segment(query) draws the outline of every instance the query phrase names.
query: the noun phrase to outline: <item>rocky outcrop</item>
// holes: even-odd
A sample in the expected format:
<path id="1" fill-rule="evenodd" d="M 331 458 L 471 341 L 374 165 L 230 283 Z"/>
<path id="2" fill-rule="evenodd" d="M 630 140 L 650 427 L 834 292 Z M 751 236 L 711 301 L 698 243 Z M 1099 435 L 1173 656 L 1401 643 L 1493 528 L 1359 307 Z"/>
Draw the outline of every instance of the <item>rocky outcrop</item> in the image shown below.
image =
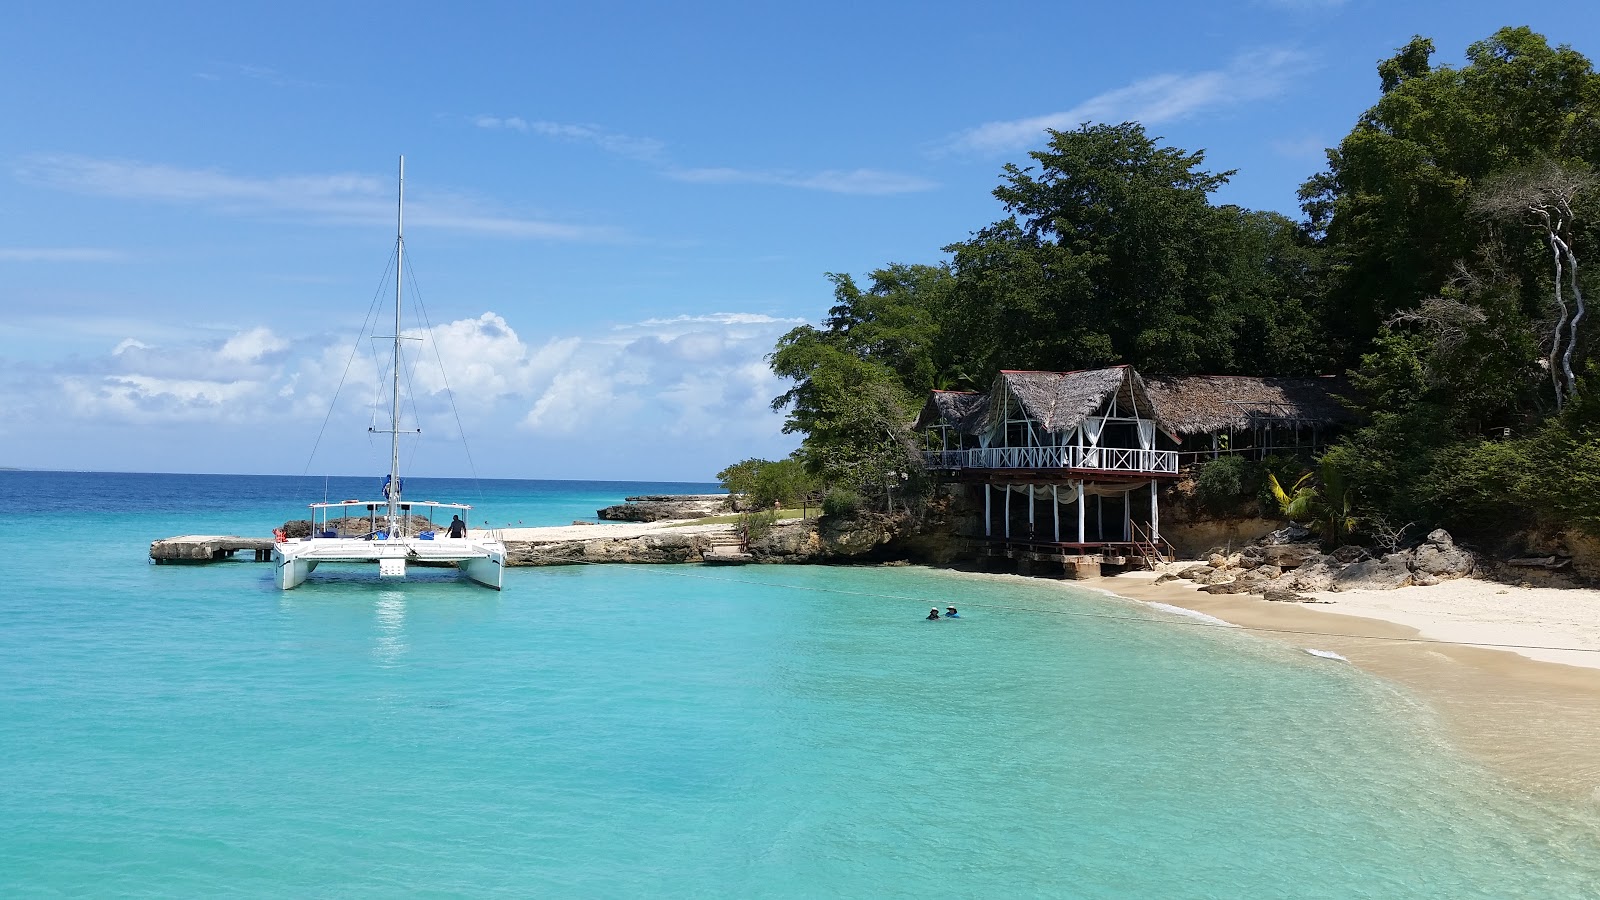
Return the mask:
<path id="1" fill-rule="evenodd" d="M 1313 543 L 1287 543 L 1262 546 L 1260 556 L 1263 565 L 1270 565 L 1285 569 L 1298 568 L 1307 561 L 1321 555 L 1319 546 Z"/>
<path id="2" fill-rule="evenodd" d="M 1412 583 L 1412 573 L 1409 566 L 1409 554 L 1396 552 L 1379 559 L 1369 559 L 1354 563 L 1342 570 L 1333 578 L 1331 590 L 1338 591 L 1361 590 L 1388 590 L 1406 586 Z"/>
<path id="3" fill-rule="evenodd" d="M 631 563 L 642 564 L 681 563 L 700 560 L 701 551 L 710 547 L 710 540 L 706 533 L 683 533 L 669 530 L 647 534 L 639 537 L 545 542 L 529 541 L 506 541 L 507 566 L 542 566 L 593 563 Z"/>
<path id="4" fill-rule="evenodd" d="M 1472 554 L 1456 546 L 1448 532 L 1438 529 L 1430 533 L 1425 542 L 1415 550 L 1410 567 L 1417 576 L 1418 583 L 1434 583 L 1438 581 L 1462 577 L 1472 573 L 1475 566 Z"/>
<path id="5" fill-rule="evenodd" d="M 1318 557 L 1307 561 L 1291 572 L 1284 581 L 1284 587 L 1292 591 L 1311 592 L 1330 590 L 1335 577 L 1343 567 L 1330 557 Z"/>
<path id="6" fill-rule="evenodd" d="M 647 495 L 625 498 L 625 503 L 604 508 L 597 511 L 597 518 L 610 521 L 647 522 L 677 519 L 694 519 L 726 513 L 732 509 L 732 496 L 727 494 L 707 494 L 703 495 Z"/>
<path id="7" fill-rule="evenodd" d="M 1201 557 L 1209 548 L 1228 546 L 1238 548 L 1253 542 L 1272 530 L 1276 524 L 1272 520 L 1253 518 L 1220 520 L 1190 517 L 1169 507 L 1164 496 L 1161 526 L 1162 537 L 1174 546 L 1179 555 L 1191 558 Z"/>
<path id="8" fill-rule="evenodd" d="M 1380 558 L 1366 558 L 1366 551 L 1356 547 L 1342 547 L 1332 555 L 1321 554 L 1315 544 L 1304 541 L 1309 533 L 1296 525 L 1273 533 L 1234 554 L 1212 553 L 1207 565 L 1189 565 L 1170 574 L 1196 582 L 1204 592 L 1216 594 L 1254 593 L 1273 594 L 1280 603 L 1289 595 L 1322 591 L 1388 590 L 1414 584 L 1425 585 L 1470 574 L 1476 569 L 1473 554 L 1457 546 L 1449 534 L 1441 529 L 1429 534 L 1425 542 L 1415 549 L 1392 552 Z"/>
<path id="9" fill-rule="evenodd" d="M 897 550 L 895 542 L 908 523 L 903 517 L 870 514 L 847 520 L 821 519 L 774 524 L 747 543 L 753 561 L 760 563 L 839 563 L 881 561 L 893 557 Z M 644 564 L 666 564 L 702 561 L 703 553 L 736 532 L 734 525 L 654 529 L 642 535 L 549 541 L 506 540 L 508 566 L 541 566 L 598 563 Z"/>

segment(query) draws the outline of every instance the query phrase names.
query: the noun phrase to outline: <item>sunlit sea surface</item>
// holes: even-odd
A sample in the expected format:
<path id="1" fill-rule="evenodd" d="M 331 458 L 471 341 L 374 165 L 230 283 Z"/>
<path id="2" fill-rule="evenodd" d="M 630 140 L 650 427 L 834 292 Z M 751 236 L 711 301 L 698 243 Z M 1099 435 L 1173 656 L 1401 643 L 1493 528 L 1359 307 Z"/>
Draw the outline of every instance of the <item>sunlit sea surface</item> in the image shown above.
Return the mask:
<path id="1" fill-rule="evenodd" d="M 322 568 L 299 590 L 276 591 L 266 564 L 148 565 L 149 540 L 184 533 L 265 533 L 315 500 L 372 494 L 375 480 L 0 472 L 0 512 L 13 534 L 0 548 L 0 896 L 394 896 L 398 895 L 868 897 L 1594 897 L 1600 890 L 1600 824 L 1590 812 L 1519 794 L 1442 742 L 1428 713 L 1396 689 L 1343 664 L 1233 630 L 1169 626 L 1171 613 L 1055 584 L 904 568 L 744 567 L 586 567 L 509 570 L 500 594 L 435 571 L 381 584 L 372 570 Z M 635 492 L 708 490 L 703 484 L 413 480 L 411 497 L 475 503 L 474 523 L 564 524 Z M 959 621 L 923 622 L 931 603 L 960 605 Z"/>

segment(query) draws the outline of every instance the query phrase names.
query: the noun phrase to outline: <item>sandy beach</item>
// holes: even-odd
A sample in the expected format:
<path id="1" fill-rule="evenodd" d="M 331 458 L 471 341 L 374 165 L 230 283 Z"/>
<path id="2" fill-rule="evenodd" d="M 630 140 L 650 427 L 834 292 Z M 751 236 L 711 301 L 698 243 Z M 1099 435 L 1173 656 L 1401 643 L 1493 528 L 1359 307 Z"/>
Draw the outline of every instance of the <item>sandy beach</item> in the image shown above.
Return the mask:
<path id="1" fill-rule="evenodd" d="M 1209 595 L 1187 580 L 1156 585 L 1154 572 L 1138 572 L 1081 582 L 1133 600 L 1163 603 L 1210 615 L 1299 648 L 1337 653 L 1356 666 L 1402 685 L 1427 703 L 1456 742 L 1513 781 L 1530 789 L 1600 804 L 1600 590 L 1527 588 L 1470 578 L 1390 591 L 1319 592 L 1310 596 L 1327 604 L 1272 604 L 1256 595 Z"/>

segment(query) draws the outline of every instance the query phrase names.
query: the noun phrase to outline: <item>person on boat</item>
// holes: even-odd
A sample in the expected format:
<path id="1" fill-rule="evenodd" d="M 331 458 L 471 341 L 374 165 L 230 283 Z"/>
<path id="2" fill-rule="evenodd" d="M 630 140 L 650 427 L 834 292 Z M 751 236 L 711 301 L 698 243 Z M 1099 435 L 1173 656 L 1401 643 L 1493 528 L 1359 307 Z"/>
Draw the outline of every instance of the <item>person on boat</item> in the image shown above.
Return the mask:
<path id="1" fill-rule="evenodd" d="M 448 529 L 448 537 L 453 538 L 466 538 L 467 528 L 465 523 L 458 515 L 454 515 Z"/>
<path id="2" fill-rule="evenodd" d="M 930 611 L 925 620 L 936 620 L 940 619 L 940 614 L 938 608 L 936 607 L 930 609 Z"/>
<path id="3" fill-rule="evenodd" d="M 957 618 L 959 615 L 956 607 L 952 605 L 953 606 L 947 606 L 944 618 Z"/>

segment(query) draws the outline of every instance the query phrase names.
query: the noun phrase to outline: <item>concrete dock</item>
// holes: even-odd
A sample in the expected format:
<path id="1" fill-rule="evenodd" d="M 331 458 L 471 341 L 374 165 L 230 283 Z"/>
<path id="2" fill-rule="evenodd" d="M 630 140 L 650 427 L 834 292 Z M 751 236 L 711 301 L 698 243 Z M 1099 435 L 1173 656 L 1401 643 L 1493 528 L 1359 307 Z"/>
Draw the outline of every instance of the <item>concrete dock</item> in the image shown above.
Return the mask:
<path id="1" fill-rule="evenodd" d="M 254 561 L 261 562 L 270 561 L 274 540 L 270 538 L 254 538 L 235 536 L 201 535 L 185 535 L 153 541 L 149 550 L 150 559 L 157 564 L 207 562 L 232 558 L 236 552 L 243 550 L 252 551 Z"/>

